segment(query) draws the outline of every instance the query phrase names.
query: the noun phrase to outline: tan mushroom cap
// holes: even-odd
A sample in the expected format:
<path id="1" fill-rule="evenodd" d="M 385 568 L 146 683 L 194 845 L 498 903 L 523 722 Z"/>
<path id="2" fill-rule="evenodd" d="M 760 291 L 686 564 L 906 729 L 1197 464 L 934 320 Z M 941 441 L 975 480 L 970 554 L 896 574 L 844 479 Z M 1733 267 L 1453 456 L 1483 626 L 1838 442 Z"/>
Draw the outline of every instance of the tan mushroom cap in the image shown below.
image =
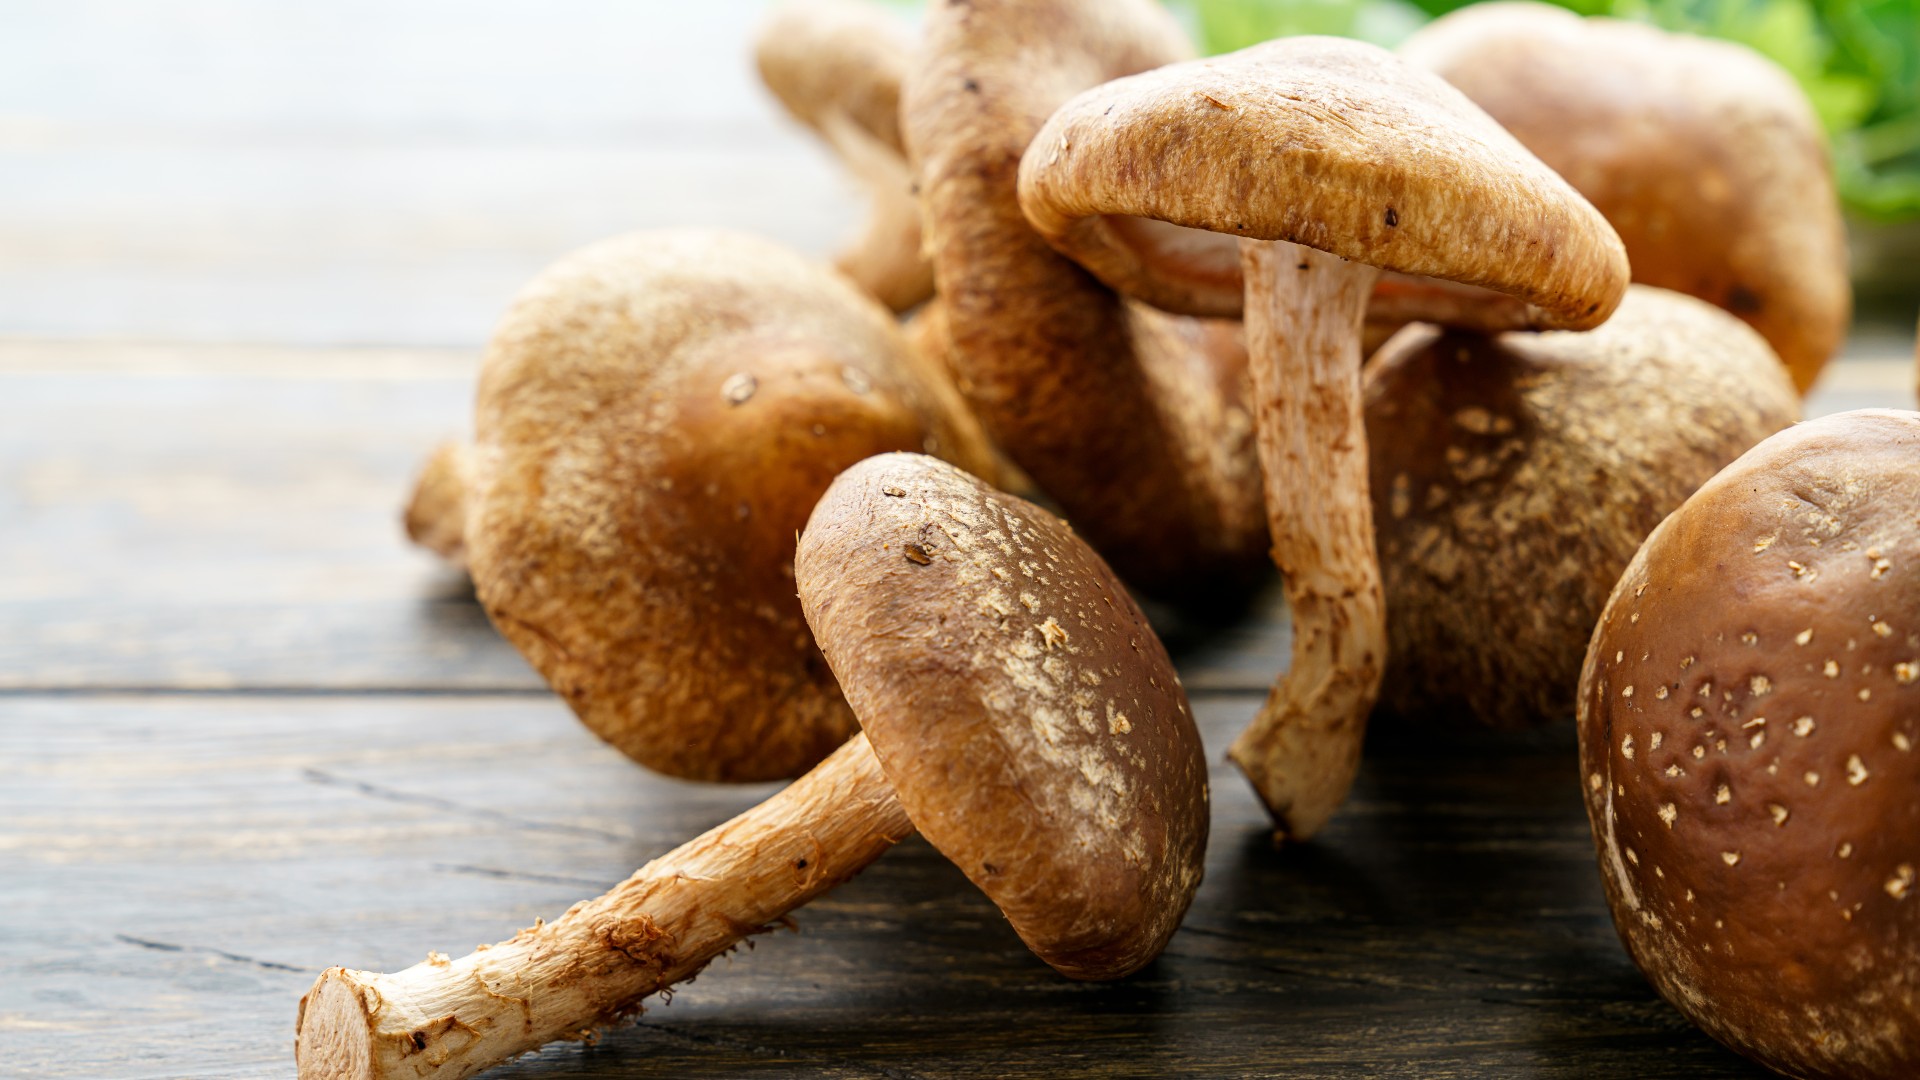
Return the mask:
<path id="1" fill-rule="evenodd" d="M 1139 218 L 1236 237 L 1289 241 L 1383 269 L 1462 282 L 1519 297 L 1538 309 L 1538 327 L 1584 329 L 1603 323 L 1620 299 L 1628 278 L 1627 259 L 1615 233 L 1590 205 L 1458 91 L 1380 48 L 1341 38 L 1299 37 L 1272 41 L 1226 56 L 1170 66 L 1106 84 L 1067 102 L 1044 126 L 1021 163 L 1021 205 L 1038 233 L 1112 286 L 1161 306 L 1207 314 L 1234 314 L 1241 304 L 1236 252 L 1207 258 L 1195 238 L 1126 221 Z"/>
<path id="2" fill-rule="evenodd" d="M 1557 6 L 1511 2 L 1473 5 L 1438 19 L 1402 44 L 1401 55 L 1450 81 L 1590 200 L 1617 230 L 1631 258 L 1634 280 L 1699 296 L 1741 317 L 1768 339 L 1804 392 L 1845 338 L 1851 304 L 1845 234 L 1821 127 L 1802 90 L 1784 70 L 1748 48 L 1622 20 L 1580 17 Z"/>
<path id="3" fill-rule="evenodd" d="M 834 272 L 766 241 L 737 234 L 688 231 L 634 234 L 587 247 L 554 265 L 524 289 L 500 325 L 483 361 L 476 415 L 476 479 L 464 540 L 477 592 L 494 622 L 593 730 L 640 763 L 675 776 L 730 781 L 795 775 L 831 751 L 855 729 L 854 721 L 808 632 L 794 593 L 791 564 L 795 538 L 818 496 L 842 468 L 873 454 L 897 449 L 934 450 L 979 469 L 992 468 L 980 434 L 944 377 L 908 350 L 890 314 Z"/>
<path id="4" fill-rule="evenodd" d="M 1564 722 L 1574 713 L 1576 683 L 1592 630 L 1619 576 L 1651 530 L 1708 479 L 1757 443 L 1799 419 L 1799 400 L 1783 368 L 1760 336 L 1725 311 L 1683 294 L 1635 285 L 1609 322 L 1592 331 L 1482 335 L 1421 326 L 1406 329 L 1380 349 L 1367 371 L 1366 412 L 1373 515 L 1385 593 L 1389 648 L 1380 706 L 1411 719 L 1456 718 L 1500 728 Z"/>
<path id="5" fill-rule="evenodd" d="M 1201 877 L 1208 822 L 1206 763 L 1186 699 L 1164 649 L 1107 565 L 1056 517 L 930 457 L 891 453 L 862 462 L 838 478 L 817 507 L 800 544 L 795 567 L 807 616 L 903 806 L 919 830 L 999 906 L 1033 952 L 1069 977 L 1096 979 L 1123 976 L 1157 955 L 1182 918 Z"/>
<path id="6" fill-rule="evenodd" d="M 1920 1007 L 1913 984 L 1920 967 L 1920 509 L 1920 413 L 1870 409 L 1813 420 L 1770 437 L 1709 482 L 1653 532 L 1616 587 L 1594 636 L 1580 688 L 1581 778 L 1614 922 L 1636 963 L 1666 999 L 1715 1038 L 1787 1076 L 1876 1080 L 1920 1076 Z"/>

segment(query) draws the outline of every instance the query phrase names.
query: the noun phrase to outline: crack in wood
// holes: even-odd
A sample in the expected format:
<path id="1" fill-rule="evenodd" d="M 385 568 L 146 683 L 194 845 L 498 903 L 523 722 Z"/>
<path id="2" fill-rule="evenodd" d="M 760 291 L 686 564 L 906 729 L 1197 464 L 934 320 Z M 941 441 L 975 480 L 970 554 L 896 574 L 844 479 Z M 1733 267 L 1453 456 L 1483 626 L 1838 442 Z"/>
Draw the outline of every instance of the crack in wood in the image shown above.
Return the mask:
<path id="1" fill-rule="evenodd" d="M 117 933 L 114 938 L 123 943 L 150 950 L 174 953 L 190 953 L 214 956 L 228 961 L 252 966 L 267 970 L 292 973 L 310 977 L 318 976 L 318 970 L 271 961 L 267 961 L 206 946 L 188 945 L 154 941 Z"/>
<path id="2" fill-rule="evenodd" d="M 398 790 L 338 775 L 319 769 L 310 767 L 302 770 L 303 779 L 319 785 L 342 788 L 368 797 L 401 804 L 422 806 L 522 830 L 558 833 L 621 843 L 634 841 L 633 836 L 591 827 L 523 818 L 486 808 L 468 806 L 442 797 Z"/>
<path id="3" fill-rule="evenodd" d="M 605 892 L 613 888 L 617 881 L 600 880 L 579 876 L 521 871 L 463 864 L 432 863 L 432 869 L 442 872 L 473 875 L 505 880 L 574 886 Z"/>

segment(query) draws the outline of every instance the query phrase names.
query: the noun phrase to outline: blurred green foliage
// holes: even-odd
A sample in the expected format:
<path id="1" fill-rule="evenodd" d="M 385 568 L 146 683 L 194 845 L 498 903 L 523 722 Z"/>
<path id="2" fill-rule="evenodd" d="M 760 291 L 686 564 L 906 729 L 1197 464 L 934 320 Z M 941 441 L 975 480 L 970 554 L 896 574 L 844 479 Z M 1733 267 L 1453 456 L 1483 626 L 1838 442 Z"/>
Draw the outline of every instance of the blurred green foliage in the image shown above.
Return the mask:
<path id="1" fill-rule="evenodd" d="M 1611 15 L 1742 43 L 1771 58 L 1799 81 L 1826 127 L 1841 195 L 1851 211 L 1884 221 L 1920 219 L 1920 0 L 1549 0 L 1581 13 Z M 1189 14 L 1208 52 L 1227 52 L 1275 36 L 1310 33 L 1356 37 L 1391 46 L 1428 20 L 1475 0 L 1169 0 L 1170 5 Z"/>

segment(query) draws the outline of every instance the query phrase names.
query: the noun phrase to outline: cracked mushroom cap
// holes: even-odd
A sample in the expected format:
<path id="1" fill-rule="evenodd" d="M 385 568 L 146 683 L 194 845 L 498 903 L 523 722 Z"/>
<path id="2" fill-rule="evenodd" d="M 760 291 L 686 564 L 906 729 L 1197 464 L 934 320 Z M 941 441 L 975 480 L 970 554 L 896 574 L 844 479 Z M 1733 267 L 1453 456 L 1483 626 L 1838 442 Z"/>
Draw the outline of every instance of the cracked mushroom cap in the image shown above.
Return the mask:
<path id="1" fill-rule="evenodd" d="M 1623 20 L 1581 17 L 1558 7 L 1532 3 L 1477 4 L 1434 21 L 1403 44 L 1400 54 L 1454 84 L 1578 190 L 1612 223 L 1626 246 L 1635 280 L 1695 295 L 1738 315 L 1768 339 L 1803 393 L 1844 340 L 1851 306 L 1844 228 L 1820 125 L 1801 88 L 1785 71 L 1750 49 Z"/>
<path id="2" fill-rule="evenodd" d="M 1151 961 L 1177 927 L 1201 878 L 1208 823 L 1206 764 L 1187 701 L 1164 649 L 1109 567 L 1058 518 L 930 457 L 891 453 L 862 462 L 838 478 L 817 507 L 798 548 L 796 570 L 806 614 L 902 804 L 920 831 L 1000 907 L 1024 942 L 1046 962 L 1075 979 L 1118 978 Z"/>
<path id="3" fill-rule="evenodd" d="M 1238 314 L 1243 294 L 1238 249 L 1208 235 L 1289 241 L 1388 270 L 1480 286 L 1522 299 L 1535 308 L 1532 322 L 1542 328 L 1587 329 L 1604 321 L 1619 301 L 1629 277 L 1626 256 L 1614 231 L 1588 203 L 1458 91 L 1378 47 L 1343 39 L 1295 36 L 1224 56 L 1169 66 L 1098 86 L 1063 105 L 1040 131 L 1020 163 L 1021 206 L 1040 235 L 1115 288 L 1170 310 L 1212 315 Z"/>
<path id="4" fill-rule="evenodd" d="M 1809 421 L 1767 439 L 1705 485 L 1653 533 L 1617 584 L 1593 639 L 1580 687 L 1581 776 L 1616 927 L 1636 963 L 1666 999 L 1716 1039 L 1777 1071 L 1797 1077 L 1894 1079 L 1920 1073 L 1920 688 L 1920 413 L 1868 409 Z"/>
<path id="5" fill-rule="evenodd" d="M 466 548 L 478 595 L 492 619 L 592 730 L 645 766 L 679 777 L 759 781 L 798 774 L 835 748 L 856 728 L 853 718 L 812 642 L 793 590 L 794 539 L 819 495 L 844 467 L 877 453 L 906 448 L 944 453 L 974 468 L 992 468 L 977 428 L 942 375 L 908 350 L 890 315 L 836 273 L 766 241 L 738 234 L 686 231 L 633 234 L 584 248 L 546 270 L 520 293 L 489 345 L 481 371 Z"/>
<path id="6" fill-rule="evenodd" d="M 1757 443 L 1799 419 L 1799 399 L 1765 340 L 1727 312 L 1682 294 L 1635 285 L 1610 321 L 1593 331 L 1485 335 L 1420 326 L 1406 329 L 1380 349 L 1366 372 L 1366 413 L 1375 531 L 1382 570 L 1390 646 L 1380 705 L 1411 720 L 1450 716 L 1498 728 L 1563 722 L 1574 713 L 1576 684 L 1592 630 L 1618 577 L 1653 528 L 1709 478 Z"/>

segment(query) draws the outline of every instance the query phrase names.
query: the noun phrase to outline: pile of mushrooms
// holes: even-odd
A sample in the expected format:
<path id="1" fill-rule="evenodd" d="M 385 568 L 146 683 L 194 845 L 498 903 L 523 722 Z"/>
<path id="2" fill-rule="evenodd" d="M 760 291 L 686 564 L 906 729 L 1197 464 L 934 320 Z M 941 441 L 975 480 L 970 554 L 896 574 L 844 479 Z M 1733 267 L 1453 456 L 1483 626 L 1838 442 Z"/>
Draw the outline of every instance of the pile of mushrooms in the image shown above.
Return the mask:
<path id="1" fill-rule="evenodd" d="M 1243 279 L 1260 448 L 1275 561 L 1286 576 L 1294 633 L 1292 667 L 1232 751 L 1287 837 L 1308 838 L 1326 822 L 1350 786 L 1388 652 L 1374 538 L 1361 393 L 1361 329 L 1379 268 L 1487 288 L 1520 299 L 1536 327 L 1582 329 L 1605 322 L 1627 287 L 1627 261 L 1616 236 L 1590 205 L 1454 89 L 1378 48 L 1340 39 L 1301 37 L 1114 81 L 1076 97 L 1052 116 L 1024 155 L 1020 178 L 1021 204 L 1040 234 L 1114 286 L 1158 304 L 1215 311 L 1235 307 L 1232 285 Z M 1192 229 L 1227 235 L 1234 247 L 1206 246 Z M 1180 226 L 1185 232 L 1142 226 L 1138 218 Z"/>
<path id="2" fill-rule="evenodd" d="M 1277 563 L 1292 613 L 1292 663 L 1231 751 L 1288 840 L 1318 833 L 1353 783 L 1370 713 L 1517 727 L 1578 715 L 1582 779 L 1609 901 L 1630 953 L 1664 996 L 1717 1039 L 1793 1075 L 1898 1077 L 1920 1068 L 1913 903 L 1920 823 L 1912 743 L 1920 672 L 1920 414 L 1861 413 L 1788 428 L 1850 316 L 1839 216 L 1812 113 L 1790 78 L 1744 49 L 1528 3 L 1483 4 L 1433 22 L 1396 53 L 1348 40 L 1299 36 L 1204 60 L 1153 0 L 977 0 L 929 5 L 920 33 L 861 0 L 787 0 L 766 21 L 754 51 L 765 84 L 873 193 L 873 218 L 833 271 L 749 236 L 690 232 L 635 234 L 577 252 L 527 286 L 487 349 L 472 444 L 446 444 L 426 464 L 405 519 L 414 540 L 469 571 L 489 616 L 593 730 L 643 765 L 689 779 L 800 778 L 783 793 L 649 864 L 617 888 L 495 946 L 388 974 L 330 968 L 302 1002 L 297 1053 L 302 1077 L 457 1077 L 628 1016 L 728 948 L 840 883 L 917 829 L 991 898 L 1034 952 L 1070 978 L 1123 977 L 1162 950 L 1199 886 L 1208 807 L 1204 758 L 1176 672 L 1126 588 L 1192 608 L 1232 608 Z M 1006 493 L 1031 490 L 1062 517 Z"/>

